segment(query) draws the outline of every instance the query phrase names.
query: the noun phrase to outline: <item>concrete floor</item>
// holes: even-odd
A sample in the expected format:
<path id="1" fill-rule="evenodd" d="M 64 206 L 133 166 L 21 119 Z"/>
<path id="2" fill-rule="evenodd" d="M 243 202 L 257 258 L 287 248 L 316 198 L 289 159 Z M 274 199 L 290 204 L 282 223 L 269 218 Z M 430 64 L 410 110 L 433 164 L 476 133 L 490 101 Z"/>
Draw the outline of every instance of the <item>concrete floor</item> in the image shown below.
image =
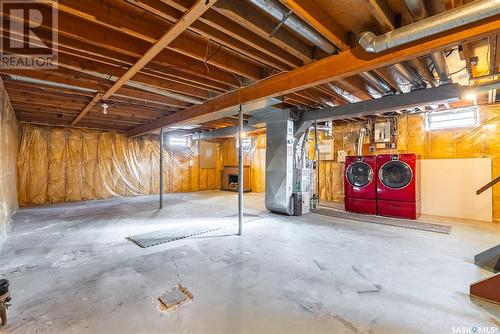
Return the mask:
<path id="1" fill-rule="evenodd" d="M 471 326 L 500 328 L 499 307 L 473 301 L 468 296 L 468 284 L 491 275 L 472 264 L 474 255 L 498 243 L 500 239 L 500 224 L 469 222 L 448 222 L 454 226 L 451 235 L 447 235 L 374 224 L 347 221 L 311 214 L 298 218 L 270 214 L 263 219 L 247 224 L 242 238 L 232 235 L 236 230 L 229 229 L 145 249 L 125 240 L 125 236 L 191 223 L 216 221 L 236 213 L 237 194 L 225 192 L 203 192 L 190 194 L 170 194 L 166 196 L 166 208 L 161 212 L 156 209 L 158 198 L 153 196 L 56 205 L 21 210 L 16 214 L 12 229 L 0 252 L 0 275 L 12 280 L 13 296 L 6 333 L 327 333 L 449 333 Z M 195 299 L 172 312 L 161 311 L 156 298 L 177 285 L 179 281 L 190 290 Z M 246 194 L 247 213 L 257 214 L 264 211 L 262 194 Z"/>

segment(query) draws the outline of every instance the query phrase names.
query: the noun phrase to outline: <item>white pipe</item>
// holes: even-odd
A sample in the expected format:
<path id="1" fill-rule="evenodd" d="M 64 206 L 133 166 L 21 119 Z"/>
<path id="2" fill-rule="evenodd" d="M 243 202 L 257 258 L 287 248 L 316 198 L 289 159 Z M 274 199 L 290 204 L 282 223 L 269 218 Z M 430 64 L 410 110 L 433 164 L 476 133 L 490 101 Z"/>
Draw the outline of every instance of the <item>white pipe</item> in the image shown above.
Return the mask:
<path id="1" fill-rule="evenodd" d="M 362 156 L 362 150 L 365 134 L 367 129 L 363 128 L 361 129 L 360 130 L 358 142 L 357 153 L 358 156 Z"/>

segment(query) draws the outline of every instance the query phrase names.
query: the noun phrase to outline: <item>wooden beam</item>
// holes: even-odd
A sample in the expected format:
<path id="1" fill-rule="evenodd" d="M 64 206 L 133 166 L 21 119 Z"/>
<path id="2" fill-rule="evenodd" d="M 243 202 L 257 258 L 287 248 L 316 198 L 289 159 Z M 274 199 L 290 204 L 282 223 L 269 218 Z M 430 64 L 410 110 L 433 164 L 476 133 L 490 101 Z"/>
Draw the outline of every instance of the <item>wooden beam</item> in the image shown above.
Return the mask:
<path id="1" fill-rule="evenodd" d="M 384 0 L 366 0 L 370 11 L 375 18 L 378 22 L 384 31 L 389 31 L 395 29 L 394 20 L 394 15 L 389 7 Z"/>
<path id="2" fill-rule="evenodd" d="M 294 12 L 299 17 L 307 23 L 341 50 L 345 50 L 349 48 L 347 41 L 347 32 L 341 27 L 319 7 L 318 7 L 314 1 L 308 0 L 280 0 L 280 2 Z"/>
<path id="3" fill-rule="evenodd" d="M 218 4 L 212 8 L 220 14 L 225 16 L 232 20 L 235 24 L 240 25 L 256 33 L 260 36 L 268 39 L 286 51 L 292 54 L 296 57 L 300 59 L 305 63 L 310 63 L 314 57 L 313 54 L 313 48 L 309 46 L 300 39 L 286 29 L 278 29 L 271 37 L 271 34 L 278 23 L 266 15 L 260 12 L 254 7 L 245 1 L 223 0 L 219 0 Z"/>
<path id="4" fill-rule="evenodd" d="M 87 106 L 83 109 L 80 113 L 71 123 L 72 126 L 74 126 L 82 119 L 92 110 L 94 106 L 96 106 L 99 101 L 101 100 L 102 96 L 102 94 L 101 93 L 97 93 Z"/>
<path id="5" fill-rule="evenodd" d="M 429 83 L 432 87 L 436 87 L 435 79 L 434 78 L 430 73 L 425 65 L 424 65 L 422 60 L 418 58 L 409 61 L 417 70 L 418 74 L 425 78 Z"/>
<path id="6" fill-rule="evenodd" d="M 402 92 L 401 91 L 396 81 L 395 81 L 387 68 L 382 68 L 374 70 L 374 72 L 389 84 L 395 91 L 400 92 Z"/>
<path id="7" fill-rule="evenodd" d="M 335 80 L 335 84 L 344 90 L 350 93 L 358 98 L 362 100 L 369 100 L 373 98 L 366 91 L 366 82 L 356 75 L 351 77 L 342 78 Z"/>
<path id="8" fill-rule="evenodd" d="M 170 43 L 176 38 L 191 24 L 196 20 L 209 8 L 218 0 L 198 0 L 189 11 L 184 14 L 181 19 L 156 42 L 131 68 L 115 82 L 111 88 L 106 93 L 102 94 L 98 93 L 71 124 L 73 126 L 77 124 L 101 99 L 107 100 L 121 88 L 148 63 L 155 57 Z"/>
<path id="9" fill-rule="evenodd" d="M 461 56 L 465 62 L 466 64 L 466 68 L 469 75 L 469 79 L 474 79 L 471 62 L 472 53 L 471 55 L 470 47 L 468 43 L 464 43 L 460 45 L 461 53 L 460 51 Z"/>
<path id="10" fill-rule="evenodd" d="M 422 39 L 406 45 L 401 46 L 379 54 L 367 53 L 360 47 L 345 51 L 292 71 L 274 76 L 247 87 L 227 93 L 204 103 L 184 110 L 175 114 L 159 119 L 151 124 L 146 124 L 129 132 L 130 136 L 136 136 L 167 126 L 212 118 L 225 110 L 242 104 L 290 93 L 357 74 L 363 71 L 368 71 L 405 61 L 473 39 L 490 35 L 499 31 L 498 22 L 498 17 L 494 17 L 467 25 Z"/>
<path id="11" fill-rule="evenodd" d="M 334 20 L 326 14 L 322 9 L 318 7 L 314 1 L 306 0 L 279 0 L 303 20 L 316 30 L 324 37 L 334 44 L 341 52 L 349 49 L 347 33 L 344 29 L 334 22 Z M 350 88 L 345 88 L 345 90 L 363 99 L 371 99 L 371 96 L 366 92 L 365 88 L 358 88 L 362 86 L 354 88 L 349 84 Z M 345 99 L 336 99 L 336 102 L 341 105 L 345 103 Z"/>
<path id="12" fill-rule="evenodd" d="M 495 61 L 494 59 L 495 64 L 495 68 L 498 74 L 500 71 L 500 33 L 497 33 L 496 36 L 497 46 L 496 44 Z"/>
<path id="13" fill-rule="evenodd" d="M 187 70 L 193 69 L 198 73 L 210 78 L 223 77 L 225 81 L 234 83 L 234 87 L 240 87 L 239 83 L 229 71 L 249 78 L 262 79 L 262 69 L 249 59 L 245 59 L 236 53 L 225 48 L 212 55 L 208 62 L 206 58 L 207 40 L 191 33 L 185 36 L 181 35 L 176 39 L 153 60 L 155 62 L 169 66 L 174 66 L 178 69 Z M 77 49 L 80 43 L 91 44 L 96 47 L 127 56 L 139 58 L 163 35 L 147 36 L 148 40 L 141 39 L 135 35 L 127 34 L 131 30 L 123 31 L 116 29 L 120 26 L 112 28 L 107 23 L 94 19 L 93 21 L 61 11 L 58 16 L 58 24 L 59 44 L 70 42 Z M 32 29 L 37 36 L 49 33 L 44 25 Z M 23 18 L 14 16 L 13 19 L 23 21 Z M 85 13 L 78 11 L 84 17 L 89 17 Z M 112 20 L 116 20 L 115 15 L 111 15 Z M 146 38 L 145 34 L 140 36 Z M 99 34 L 94 33 L 99 30 Z"/>
<path id="14" fill-rule="evenodd" d="M 249 56 L 263 63 L 275 68 L 290 67 L 297 67 L 302 65 L 301 61 L 289 53 L 275 45 L 267 39 L 256 34 L 252 31 L 241 26 L 235 24 L 231 20 L 210 8 L 200 19 L 192 24 L 189 29 L 241 53 Z M 186 11 L 189 9 L 191 1 L 180 0 L 167 2 L 158 0 L 125 0 L 147 12 L 151 13 L 166 20 L 174 22 Z"/>
<path id="15" fill-rule="evenodd" d="M 107 99 L 115 93 L 129 80 L 164 49 L 169 44 L 183 32 L 190 24 L 196 20 L 209 8 L 218 0 L 198 0 L 196 4 L 187 12 L 183 16 L 172 28 L 163 35 L 161 39 L 156 42 L 126 73 L 102 96 L 103 99 Z"/>
<path id="16" fill-rule="evenodd" d="M 143 72 L 138 72 L 133 75 L 133 81 L 139 83 L 157 88 L 164 91 L 177 93 L 177 95 L 173 94 L 172 98 L 178 95 L 178 100 L 182 100 L 184 97 L 193 97 L 202 99 L 206 99 L 212 97 L 216 94 L 226 92 L 219 90 L 201 88 L 192 84 L 185 84 L 169 80 L 169 79 L 156 74 L 151 75 Z M 116 77 L 120 77 L 123 73 L 123 68 L 108 65 L 94 61 L 86 61 L 83 59 L 69 55 L 59 54 L 57 63 L 59 67 L 71 69 L 80 72 L 102 79 L 107 79 L 111 76 Z M 184 100 L 187 101 L 192 100 L 189 98 Z M 213 94 L 210 96 L 210 90 Z"/>
<path id="17" fill-rule="evenodd" d="M 232 87 L 240 87 L 240 84 L 234 76 L 227 72 L 223 72 L 212 65 L 208 64 L 204 64 L 202 71 L 208 71 L 210 75 L 210 79 L 201 73 L 194 73 L 188 68 L 193 67 L 196 60 L 190 59 L 190 64 L 180 64 L 181 58 L 186 56 L 178 54 L 174 57 L 169 58 L 172 64 L 158 64 L 158 56 L 143 70 L 149 73 L 156 72 L 169 80 L 190 85 L 198 88 L 203 87 L 206 89 L 222 92 L 229 90 Z M 87 68 L 94 62 L 98 62 L 115 67 L 119 67 L 121 71 L 119 75 L 123 74 L 123 69 L 132 66 L 138 57 L 133 57 L 102 48 L 80 41 L 75 41 L 69 38 L 60 35 L 58 48 L 59 56 L 59 61 L 61 56 L 70 57 L 79 57 L 78 61 Z M 37 36 L 48 44 L 52 35 L 44 31 L 37 31 Z M 17 36 L 11 33 L 11 38 L 24 42 L 23 36 Z M 221 74 L 224 75 L 224 79 L 220 81 Z M 174 67 L 180 67 L 180 70 Z"/>
<path id="18" fill-rule="evenodd" d="M 498 50 L 500 46 L 499 36 L 500 36 L 499 34 L 493 34 L 489 36 L 489 58 L 490 56 L 489 63 L 490 67 L 489 72 L 490 75 L 498 73 L 498 59 L 500 59 L 500 51 Z"/>
<path id="19" fill-rule="evenodd" d="M 170 9 L 167 13 L 157 11 L 151 12 L 123 1 L 118 2 L 107 0 L 94 1 L 72 0 L 60 0 L 58 6 L 59 10 L 76 16 L 151 43 L 155 42 L 162 36 L 164 31 L 173 27 L 171 21 L 175 22 L 181 18 L 183 13 L 164 5 L 162 9 L 166 7 Z M 282 67 L 286 65 L 257 50 L 253 49 L 216 29 L 200 21 L 196 21 L 188 28 L 196 32 L 196 35 L 187 30 L 168 46 L 188 54 L 199 54 L 199 46 L 206 43 L 206 38 L 202 38 L 198 34 L 207 37 L 213 41 L 227 47 L 220 49 L 215 57 L 223 56 L 237 58 L 250 58 L 272 67 Z M 246 61 L 244 66 L 253 66 L 252 62 Z M 136 20 L 137 15 L 145 18 L 143 20 Z M 235 50 L 239 54 L 234 54 L 231 50 Z M 134 2 L 138 5 L 142 3 L 138 1 Z M 151 10 L 155 9 L 143 6 Z"/>
<path id="20" fill-rule="evenodd" d="M 126 101 L 125 103 L 134 104 L 144 106 L 151 106 L 159 108 L 183 109 L 192 105 L 191 104 L 173 99 L 165 96 L 147 92 L 132 88 L 123 87 L 115 94 L 111 100 Z M 32 83 L 24 81 L 16 80 L 6 77 L 4 80 L 4 85 L 10 89 L 31 93 L 44 92 L 47 94 L 58 94 L 63 93 L 76 96 L 83 96 L 91 98 L 95 95 L 95 92 L 83 90 L 79 90 L 75 88 L 63 88 L 50 85 L 50 81 L 44 84 L 38 83 Z"/>

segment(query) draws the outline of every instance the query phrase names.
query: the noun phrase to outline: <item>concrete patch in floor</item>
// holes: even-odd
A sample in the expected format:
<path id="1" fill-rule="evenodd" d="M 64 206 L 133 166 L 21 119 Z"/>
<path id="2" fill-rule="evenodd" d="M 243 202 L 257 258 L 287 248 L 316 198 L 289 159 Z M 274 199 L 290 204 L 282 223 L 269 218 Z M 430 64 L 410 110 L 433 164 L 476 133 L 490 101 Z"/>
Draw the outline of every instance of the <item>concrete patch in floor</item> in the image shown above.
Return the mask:
<path id="1" fill-rule="evenodd" d="M 179 283 L 178 286 L 174 288 L 170 291 L 162 295 L 158 299 L 161 304 L 161 310 L 166 311 L 171 311 L 175 310 L 180 306 L 188 302 L 193 299 L 193 296 L 188 289 L 184 287 Z"/>

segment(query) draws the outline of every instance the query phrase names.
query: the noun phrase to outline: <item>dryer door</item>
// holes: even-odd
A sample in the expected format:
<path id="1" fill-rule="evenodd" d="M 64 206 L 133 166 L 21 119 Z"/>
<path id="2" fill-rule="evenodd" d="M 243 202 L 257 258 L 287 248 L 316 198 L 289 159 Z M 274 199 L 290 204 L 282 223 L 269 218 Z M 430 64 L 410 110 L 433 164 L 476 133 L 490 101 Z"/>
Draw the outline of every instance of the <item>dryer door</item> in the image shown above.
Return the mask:
<path id="1" fill-rule="evenodd" d="M 389 188 L 394 189 L 403 189 L 411 183 L 413 176 L 412 170 L 410 166 L 404 162 L 398 160 L 394 160 L 386 163 L 381 168 L 379 172 L 379 179 L 383 185 Z"/>
<path id="2" fill-rule="evenodd" d="M 370 184 L 373 179 L 373 171 L 371 167 L 367 164 L 363 162 L 356 162 L 349 166 L 346 172 L 346 177 L 348 182 L 354 187 L 360 187 L 358 188 L 364 187 Z"/>

